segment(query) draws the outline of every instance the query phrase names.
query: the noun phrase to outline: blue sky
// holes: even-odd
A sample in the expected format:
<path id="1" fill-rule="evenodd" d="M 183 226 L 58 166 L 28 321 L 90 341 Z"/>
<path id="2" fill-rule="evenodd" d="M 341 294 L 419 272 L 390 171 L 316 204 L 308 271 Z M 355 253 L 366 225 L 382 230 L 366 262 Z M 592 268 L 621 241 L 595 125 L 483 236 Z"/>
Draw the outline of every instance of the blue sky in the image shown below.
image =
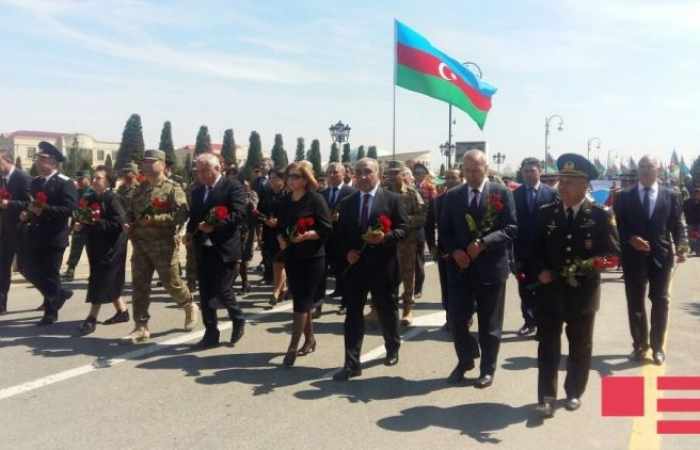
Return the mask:
<path id="1" fill-rule="evenodd" d="M 516 165 L 524 156 L 543 154 L 544 116 L 557 113 L 564 117 L 564 131 L 551 134 L 552 153 L 585 152 L 587 138 L 597 135 L 602 141 L 601 160 L 609 153 L 623 157 L 652 153 L 666 160 L 674 147 L 689 160 L 700 151 L 700 128 L 696 120 L 700 93 L 697 84 L 700 67 L 700 1 L 559 0 L 402 2 L 240 1 L 0 0 L 3 34 L 0 46 L 4 63 L 0 75 L 0 130 L 28 129 L 88 133 L 105 140 L 119 140 L 125 121 L 133 111 L 142 115 L 147 146 L 156 147 L 162 123 L 171 119 L 176 146 L 193 143 L 199 125 L 208 124 L 214 141 L 220 142 L 224 128 L 234 128 L 237 142 L 246 142 L 251 129 L 261 132 L 264 147 L 271 147 L 274 133 L 281 132 L 291 153 L 297 137 L 320 138 L 324 154 L 328 153 L 328 126 L 339 119 L 352 124 L 352 144 L 376 145 L 389 151 L 392 139 L 392 21 L 396 17 L 428 38 L 434 45 L 459 60 L 478 61 L 485 78 L 499 89 L 483 133 L 462 112 L 456 110 L 456 140 L 488 140 L 490 152 L 505 152 L 508 163 Z M 399 88 L 397 92 L 398 151 L 433 149 L 437 158 L 437 146 L 447 138 L 447 104 Z"/>

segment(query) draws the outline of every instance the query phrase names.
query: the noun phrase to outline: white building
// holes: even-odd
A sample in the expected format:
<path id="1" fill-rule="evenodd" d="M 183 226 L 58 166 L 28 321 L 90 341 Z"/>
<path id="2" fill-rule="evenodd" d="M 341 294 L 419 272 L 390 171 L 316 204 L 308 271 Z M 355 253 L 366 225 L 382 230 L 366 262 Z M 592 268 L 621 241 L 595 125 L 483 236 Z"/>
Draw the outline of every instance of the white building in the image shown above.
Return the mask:
<path id="1" fill-rule="evenodd" d="M 39 131 L 18 130 L 7 134 L 0 134 L 0 148 L 12 151 L 15 159 L 19 158 L 24 168 L 29 169 L 38 149 L 38 144 L 42 141 L 46 141 L 57 147 L 65 156 L 70 148 L 77 148 L 82 151 L 89 151 L 92 155 L 92 163 L 94 167 L 105 163 L 108 154 L 114 163 L 120 143 L 100 141 L 89 135 L 81 133 L 63 133 Z"/>

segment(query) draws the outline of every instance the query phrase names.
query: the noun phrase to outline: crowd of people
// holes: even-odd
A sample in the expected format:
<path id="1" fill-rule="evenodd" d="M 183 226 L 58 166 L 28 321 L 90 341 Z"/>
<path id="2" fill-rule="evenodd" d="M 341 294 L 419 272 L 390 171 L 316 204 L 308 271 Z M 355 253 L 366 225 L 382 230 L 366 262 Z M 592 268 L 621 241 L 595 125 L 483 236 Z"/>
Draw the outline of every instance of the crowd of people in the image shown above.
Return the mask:
<path id="1" fill-rule="evenodd" d="M 163 151 L 147 150 L 142 161 L 122 167 L 117 181 L 103 165 L 70 179 L 59 172 L 65 156 L 49 142 L 41 142 L 35 163 L 39 176 L 33 178 L 13 165 L 13 154 L 0 149 L 0 314 L 6 314 L 14 259 L 21 274 L 43 295 L 41 326 L 57 322 L 62 305 L 74 295 L 64 282 L 72 280 L 84 247 L 90 267 L 86 300 L 91 305 L 78 333 L 95 334 L 102 304 L 113 304 L 114 312 L 102 325 L 133 322 L 133 331 L 123 338 L 128 344 L 149 342 L 149 304 L 155 272 L 166 293 L 184 310 L 184 329 L 193 331 L 201 317 L 205 332 L 195 349 L 209 349 L 221 344 L 217 310 L 225 309 L 233 325 L 229 343 L 235 344 L 244 337 L 246 318 L 237 298 L 251 291 L 247 273 L 258 270 L 270 291 L 270 307 L 290 298 L 293 303 L 292 333 L 283 364 L 291 368 L 297 358 L 318 350 L 313 324 L 328 299 L 339 299 L 339 313 L 344 315 L 345 352 L 343 367 L 332 376 L 338 382 L 362 375 L 360 358 L 366 320 L 379 323 L 386 347 L 385 365 L 392 366 L 399 362 L 400 328 L 412 325 L 414 303 L 422 297 L 426 256 L 437 261 L 442 303 L 458 362 L 446 381 L 460 384 L 479 359 L 477 389 L 493 386 L 503 326 L 507 278 L 514 274 L 518 284 L 523 322 L 518 334 L 538 339 L 538 409 L 545 418 L 554 415 L 562 330 L 566 332 L 569 348 L 565 389 L 567 410 L 579 409 L 591 366 L 594 321 L 601 297 L 601 271 L 622 266 L 628 308 L 633 360 L 642 361 L 650 351 L 655 364 L 664 364 L 670 285 L 674 266 L 700 248 L 700 182 L 684 203 L 679 192 L 658 182 L 659 163 L 652 155 L 640 158 L 637 174 L 603 207 L 589 198 L 589 181 L 598 178 L 597 168 L 582 156 L 566 153 L 557 160 L 558 172 L 544 179 L 538 158 L 525 158 L 520 166 L 521 185 L 501 181 L 488 167 L 486 155 L 477 149 L 465 152 L 461 166 L 436 179 L 423 164 L 392 161 L 383 166 L 367 157 L 351 165 L 331 162 L 321 177 L 308 161 L 297 161 L 284 168 L 258 167 L 248 180 L 213 153 L 199 154 L 193 168 L 195 179 L 188 187 L 172 176 Z M 128 245 L 131 249 L 131 315 L 124 297 Z M 71 245 L 66 271 L 60 275 L 64 252 Z M 261 252 L 261 264 L 250 267 L 257 246 Z M 650 322 L 645 309 L 646 291 L 651 302 Z M 184 268 L 180 263 L 180 251 L 187 253 Z M 329 279 L 334 281 L 332 293 L 327 294 Z M 234 288 L 240 275 L 240 291 Z"/>

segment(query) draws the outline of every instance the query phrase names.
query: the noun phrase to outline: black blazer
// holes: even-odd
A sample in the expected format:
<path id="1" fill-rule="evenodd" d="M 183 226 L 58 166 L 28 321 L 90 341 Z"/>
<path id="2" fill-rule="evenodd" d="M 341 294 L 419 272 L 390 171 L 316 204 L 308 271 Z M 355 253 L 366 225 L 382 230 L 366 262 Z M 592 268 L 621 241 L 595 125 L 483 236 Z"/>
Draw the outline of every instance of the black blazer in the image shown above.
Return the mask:
<path id="1" fill-rule="evenodd" d="M 647 263 L 649 257 L 657 266 L 670 268 L 673 264 L 674 252 L 674 247 L 687 247 L 687 236 L 682 217 L 682 208 L 680 194 L 662 186 L 659 189 L 654 209 L 650 220 L 644 212 L 642 202 L 639 195 L 638 185 L 619 193 L 614 203 L 614 207 L 622 248 L 622 261 L 624 266 L 633 268 Z M 637 251 L 629 244 L 629 239 L 635 235 L 639 235 L 650 243 L 651 251 L 647 254 Z"/>
<path id="2" fill-rule="evenodd" d="M 30 190 L 33 197 L 39 192 L 44 192 L 47 196 L 47 203 L 41 215 L 32 219 L 29 223 L 21 225 L 29 246 L 35 248 L 64 248 L 68 246 L 69 222 L 78 202 L 77 190 L 72 180 L 63 174 L 57 173 L 44 183 L 43 177 L 35 177 L 32 181 Z M 22 209 L 26 209 L 30 205 L 29 201 L 19 203 Z"/>
<path id="3" fill-rule="evenodd" d="M 513 193 L 515 204 L 518 229 L 518 235 L 514 242 L 515 258 L 520 261 L 532 258 L 532 249 L 534 245 L 538 217 L 540 208 L 544 205 L 558 201 L 558 193 L 548 185 L 540 183 L 532 213 L 528 207 L 526 197 L 528 187 L 524 184 L 518 187 Z"/>
<path id="4" fill-rule="evenodd" d="M 127 234 L 123 227 L 127 220 L 126 212 L 115 192 L 109 190 L 100 196 L 93 191 L 87 194 L 86 198 L 90 203 L 95 202 L 99 203 L 101 211 L 100 219 L 93 224 L 83 225 L 87 239 L 86 249 L 90 260 L 90 264 L 105 265 L 119 264 L 118 259 L 126 250 Z"/>
<path id="5" fill-rule="evenodd" d="M 342 200 L 356 192 L 356 189 L 344 183 L 343 185 L 338 193 L 337 198 L 335 204 L 331 204 L 331 196 L 332 188 L 328 188 L 320 192 L 328 207 L 330 211 L 338 208 Z"/>
<path id="6" fill-rule="evenodd" d="M 15 168 L 7 183 L 6 188 L 11 197 L 6 210 L 0 210 L 0 229 L 2 240 L 16 240 L 18 228 L 20 211 L 21 212 L 30 199 L 30 191 L 32 179 L 27 173 L 17 168 Z"/>
<path id="7" fill-rule="evenodd" d="M 241 241 L 240 230 L 244 217 L 246 205 L 246 198 L 243 186 L 236 179 L 223 177 L 209 194 L 205 203 L 204 198 L 206 186 L 200 185 L 193 189 L 189 221 L 187 225 L 187 232 L 191 234 L 196 252 L 200 252 L 204 243 L 208 237 L 224 262 L 228 263 L 241 260 Z M 205 220 L 212 209 L 218 206 L 228 207 L 229 217 L 220 224 L 215 225 L 213 233 L 205 234 L 198 230 L 198 225 Z"/>
<path id="8" fill-rule="evenodd" d="M 480 237 L 470 231 L 466 218 L 466 214 L 472 214 L 478 225 L 485 213 L 491 195 L 499 196 L 504 207 L 498 214 L 494 225 L 490 231 L 481 238 L 486 247 L 474 262 L 466 269 L 483 284 L 492 284 L 505 281 L 510 273 L 509 250 L 513 240 L 517 237 L 518 231 L 512 194 L 505 186 L 487 181 L 479 199 L 479 208 L 473 212 L 469 207 L 469 193 L 471 189 L 467 183 L 447 192 L 444 201 L 439 220 L 440 243 L 444 245 L 446 253 L 451 254 L 458 249 L 466 250 L 470 243 Z"/>
<path id="9" fill-rule="evenodd" d="M 399 199 L 399 195 L 379 187 L 375 195 L 369 215 L 369 224 L 372 225 L 376 223 L 380 215 L 386 215 L 392 221 L 392 229 L 387 235 L 383 243 L 376 246 L 367 246 L 358 264 L 378 269 L 397 262 L 397 243 L 406 236 L 408 221 L 406 213 Z M 360 218 L 361 196 L 365 194 L 360 191 L 356 191 L 341 202 L 339 211 L 338 232 L 338 238 L 341 243 L 342 256 L 344 259 L 349 251 L 362 249 L 364 242 L 361 237 L 367 230 L 360 227 Z"/>

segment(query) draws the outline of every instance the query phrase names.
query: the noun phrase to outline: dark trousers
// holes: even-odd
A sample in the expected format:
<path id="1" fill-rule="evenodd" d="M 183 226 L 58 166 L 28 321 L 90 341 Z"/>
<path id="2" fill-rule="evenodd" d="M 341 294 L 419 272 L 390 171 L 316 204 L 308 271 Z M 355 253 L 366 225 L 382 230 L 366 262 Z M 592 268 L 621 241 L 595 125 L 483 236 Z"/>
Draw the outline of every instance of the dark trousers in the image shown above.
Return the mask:
<path id="1" fill-rule="evenodd" d="M 527 287 L 537 283 L 538 272 L 534 269 L 532 262 L 528 260 L 522 260 L 518 262 L 519 273 L 524 274 L 524 280 L 517 276 L 519 294 L 521 301 L 521 312 L 526 326 L 531 327 L 536 326 L 535 311 L 537 301 L 535 289 L 528 289 Z"/>
<path id="2" fill-rule="evenodd" d="M 670 299 L 669 290 L 672 274 L 672 266 L 658 267 L 651 258 L 647 258 L 648 262 L 645 266 L 633 265 L 623 265 L 630 331 L 632 336 L 634 349 L 648 349 L 651 342 L 652 351 L 663 351 L 668 321 L 668 312 Z M 649 327 L 645 304 L 645 296 L 648 286 L 651 303 L 651 331 Z"/>
<path id="3" fill-rule="evenodd" d="M 425 241 L 417 240 L 416 253 L 415 278 L 414 292 L 417 294 L 422 293 L 424 283 L 425 279 Z"/>
<path id="4" fill-rule="evenodd" d="M 23 262 L 20 266 L 23 276 L 42 294 L 45 308 L 44 315 L 48 317 L 57 317 L 59 304 L 66 295 L 66 291 L 62 288 L 60 274 L 60 269 L 62 262 L 65 248 L 47 247 L 41 248 L 31 248 L 27 249 Z"/>
<path id="5" fill-rule="evenodd" d="M 448 281 L 448 322 L 452 331 L 455 350 L 461 367 L 467 368 L 473 366 L 476 350 L 481 349 L 480 376 L 493 375 L 496 369 L 503 325 L 506 281 L 489 284 L 482 284 L 468 271 L 460 272 L 454 263 L 450 262 L 447 269 Z M 478 343 L 466 327 L 468 321 L 473 315 L 476 311 L 478 324 Z"/>
<path id="6" fill-rule="evenodd" d="M 227 311 L 234 324 L 245 321 L 244 315 L 237 302 L 233 288 L 233 284 L 238 274 L 239 266 L 238 262 L 224 262 L 218 252 L 212 247 L 202 246 L 199 251 L 198 268 L 198 277 L 201 312 L 207 335 L 218 338 L 218 321 L 216 307 L 211 303 L 215 298 Z"/>
<path id="7" fill-rule="evenodd" d="M 13 236 L 1 235 L 2 242 L 0 244 L 0 311 L 6 310 L 7 306 L 7 298 L 11 283 L 12 263 L 17 250 L 17 237 Z"/>
<path id="8" fill-rule="evenodd" d="M 86 234 L 81 232 L 72 232 L 71 242 L 69 256 L 67 263 L 68 268 L 73 269 L 78 265 L 84 249 L 86 241 Z"/>
<path id="9" fill-rule="evenodd" d="M 580 398 L 584 393 L 587 383 L 591 364 L 594 321 L 595 314 L 591 313 L 567 320 L 555 315 L 548 315 L 542 314 L 538 319 L 538 399 L 541 403 L 545 398 L 556 399 L 558 374 L 561 355 L 561 336 L 563 325 L 566 322 L 566 334 L 569 344 L 569 349 L 567 361 L 567 373 L 564 386 L 567 398 Z"/>
<path id="10" fill-rule="evenodd" d="M 448 294 L 447 275 L 447 271 L 448 259 L 438 255 L 437 262 L 438 269 L 439 275 L 439 279 L 441 291 L 441 299 L 443 308 L 446 312 L 448 309 Z"/>
<path id="11" fill-rule="evenodd" d="M 361 349 L 365 332 L 365 326 L 363 313 L 368 294 L 371 293 L 373 305 L 376 309 L 382 330 L 387 353 L 398 351 L 400 344 L 399 328 L 398 299 L 396 292 L 396 286 L 398 286 L 398 267 L 383 267 L 371 266 L 361 259 L 347 274 L 344 296 L 344 303 L 347 308 L 345 323 L 345 367 L 355 370 L 360 368 Z M 395 260 L 392 265 L 398 266 Z"/>

